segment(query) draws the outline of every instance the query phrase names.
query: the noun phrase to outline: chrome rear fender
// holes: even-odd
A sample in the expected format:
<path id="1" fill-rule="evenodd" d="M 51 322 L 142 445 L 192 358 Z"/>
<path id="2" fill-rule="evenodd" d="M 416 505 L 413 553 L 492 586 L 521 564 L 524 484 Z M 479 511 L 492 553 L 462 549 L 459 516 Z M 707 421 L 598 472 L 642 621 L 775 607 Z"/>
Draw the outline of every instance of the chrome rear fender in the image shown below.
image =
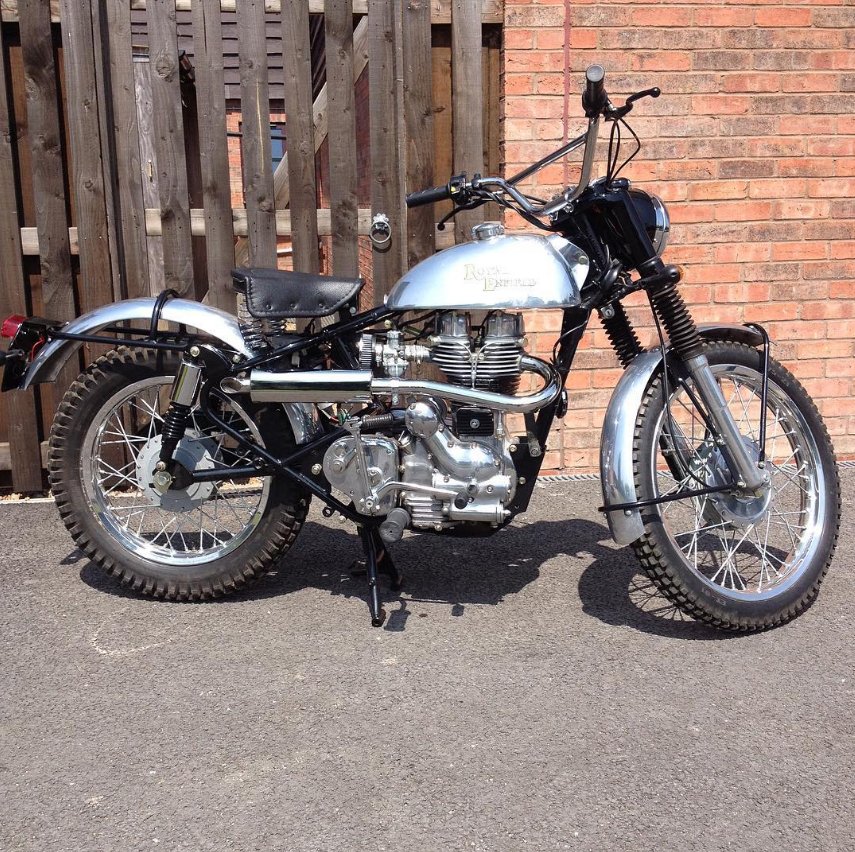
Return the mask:
<path id="1" fill-rule="evenodd" d="M 661 368 L 661 355 L 658 350 L 643 353 L 630 363 L 616 386 L 607 409 L 601 436 L 600 467 L 604 507 L 638 501 L 634 478 L 633 448 L 636 419 L 643 399 L 649 385 Z M 640 510 L 607 511 L 606 515 L 612 536 L 619 545 L 627 545 L 641 537 L 644 531 Z M 763 344 L 763 336 L 754 329 L 740 325 L 719 324 L 697 326 L 703 340 L 735 341 L 757 347 Z"/>
<path id="2" fill-rule="evenodd" d="M 254 354 L 247 346 L 235 317 L 225 311 L 190 300 L 174 299 L 163 304 L 161 319 L 195 329 L 248 358 Z M 94 334 L 105 327 L 121 322 L 134 320 L 147 322 L 151 320 L 156 300 L 152 298 L 138 298 L 118 302 L 100 307 L 66 324 L 62 330 L 70 334 Z M 51 340 L 40 350 L 28 368 L 20 385 L 22 390 L 34 385 L 54 381 L 65 363 L 81 344 L 78 340 Z M 320 428 L 314 406 L 309 404 L 290 403 L 284 405 L 297 443 L 302 444 L 310 440 Z"/>

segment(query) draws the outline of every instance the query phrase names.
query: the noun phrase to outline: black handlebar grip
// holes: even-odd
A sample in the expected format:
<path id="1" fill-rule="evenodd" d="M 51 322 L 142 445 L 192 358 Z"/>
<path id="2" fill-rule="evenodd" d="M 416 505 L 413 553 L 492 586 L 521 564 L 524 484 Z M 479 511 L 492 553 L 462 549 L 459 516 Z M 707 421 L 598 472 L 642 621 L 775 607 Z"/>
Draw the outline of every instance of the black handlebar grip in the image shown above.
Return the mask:
<path id="1" fill-rule="evenodd" d="M 604 84 L 605 71 L 603 66 L 595 64 L 588 67 L 586 71 L 586 88 L 582 98 L 582 106 L 586 116 L 592 118 L 600 114 L 606 105 L 608 100 Z"/>
<path id="2" fill-rule="evenodd" d="M 408 208 L 416 207 L 428 204 L 436 203 L 451 198 L 451 193 L 448 184 L 434 187 L 411 193 L 406 196 L 406 204 Z"/>

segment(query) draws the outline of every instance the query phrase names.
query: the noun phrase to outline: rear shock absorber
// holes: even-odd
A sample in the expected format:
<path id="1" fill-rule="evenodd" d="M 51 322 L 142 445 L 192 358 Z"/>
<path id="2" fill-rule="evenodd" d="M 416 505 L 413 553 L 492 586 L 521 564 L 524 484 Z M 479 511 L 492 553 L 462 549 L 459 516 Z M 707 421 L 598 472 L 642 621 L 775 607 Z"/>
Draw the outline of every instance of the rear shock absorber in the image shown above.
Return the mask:
<path id="1" fill-rule="evenodd" d="M 199 388 L 202 366 L 190 359 L 199 355 L 199 349 L 194 346 L 189 349 L 190 358 L 185 356 L 182 361 L 172 387 L 169 408 L 164 418 L 161 434 L 160 463 L 167 467 L 172 461 L 174 452 L 185 433 L 190 414 Z"/>
<path id="2" fill-rule="evenodd" d="M 622 304 L 616 301 L 615 303 L 604 305 L 599 311 L 599 315 L 606 334 L 616 353 L 622 367 L 626 367 L 638 355 L 644 350 Z"/>

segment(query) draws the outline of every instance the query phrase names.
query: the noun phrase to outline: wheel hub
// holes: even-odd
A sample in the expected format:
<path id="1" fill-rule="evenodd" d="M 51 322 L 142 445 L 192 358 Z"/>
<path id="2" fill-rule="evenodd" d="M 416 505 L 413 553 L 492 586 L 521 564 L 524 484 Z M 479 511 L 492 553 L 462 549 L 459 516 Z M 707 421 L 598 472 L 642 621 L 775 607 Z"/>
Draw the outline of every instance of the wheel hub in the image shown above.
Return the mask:
<path id="1" fill-rule="evenodd" d="M 769 508 L 772 494 L 771 488 L 768 482 L 763 486 L 760 494 L 731 493 L 725 492 L 709 495 L 707 504 L 720 520 L 726 521 L 739 528 L 748 528 L 762 520 Z M 707 487 L 720 487 L 728 484 L 733 478 L 723 452 L 716 446 L 711 446 L 707 452 L 698 454 L 700 463 L 694 473 L 705 480 Z M 743 436 L 743 443 L 750 457 L 755 464 L 759 461 L 759 449 L 751 439 Z"/>
<path id="2" fill-rule="evenodd" d="M 169 486 L 164 476 L 166 472 L 157 469 L 163 439 L 158 434 L 147 442 L 137 457 L 136 473 L 139 486 L 150 503 L 167 511 L 178 513 L 191 511 L 209 499 L 214 492 L 214 482 L 191 482 L 184 487 L 175 487 L 175 481 Z M 207 470 L 215 467 L 216 442 L 195 430 L 188 430 L 177 446 L 173 454 L 173 460 L 188 471 Z"/>

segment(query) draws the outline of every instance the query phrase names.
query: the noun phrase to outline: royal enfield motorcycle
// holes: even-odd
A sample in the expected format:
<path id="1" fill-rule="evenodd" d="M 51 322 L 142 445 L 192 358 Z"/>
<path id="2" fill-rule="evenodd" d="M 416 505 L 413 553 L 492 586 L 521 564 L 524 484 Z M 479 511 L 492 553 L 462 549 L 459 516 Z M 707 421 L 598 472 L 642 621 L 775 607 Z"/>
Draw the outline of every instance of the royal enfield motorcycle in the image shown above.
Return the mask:
<path id="1" fill-rule="evenodd" d="M 3 391 L 52 381 L 80 343 L 107 343 L 114 348 L 80 375 L 62 399 L 51 430 L 48 463 L 50 484 L 62 519 L 86 557 L 133 589 L 160 598 L 191 600 L 233 593 L 271 568 L 294 543 L 313 496 L 324 502 L 324 512 L 355 522 L 364 549 L 372 625 L 384 623 L 378 573 L 398 589 L 402 581 L 388 550 L 406 532 L 475 536 L 497 533 L 529 506 L 553 421 L 575 415 L 564 383 L 593 312 L 597 312 L 624 370 L 607 409 L 601 443 L 602 508 L 616 543 L 633 546 L 643 568 L 661 592 L 686 614 L 726 630 L 747 631 L 774 627 L 798 615 L 813 602 L 834 553 L 839 524 L 840 490 L 833 447 L 816 407 L 796 379 L 771 357 L 769 337 L 760 325 L 696 325 L 679 292 L 681 269 L 662 260 L 670 227 L 663 202 L 619 175 L 641 146 L 626 120 L 636 101 L 661 94 L 656 87 L 633 95 L 617 107 L 607 97 L 602 66 L 589 67 L 582 104 L 588 123 L 586 133 L 509 179 L 464 175 L 407 197 L 409 207 L 451 199 L 454 214 L 491 202 L 515 211 L 541 233 L 507 236 L 497 222 L 475 226 L 472 241 L 446 249 L 416 265 L 393 286 L 383 306 L 358 312 L 361 281 L 258 268 L 234 270 L 237 316 L 166 293 L 110 304 L 66 324 L 13 316 L 2 327 L 11 345 L 4 357 Z M 520 190 L 523 180 L 578 148 L 584 148 L 579 183 L 546 202 Z M 524 312 L 560 308 L 564 318 L 549 361 L 526 352 Z M 659 345 L 644 349 L 621 301 L 638 290 L 648 295 Z M 600 123 L 610 126 L 605 176 L 591 180 Z M 621 162 L 621 135 L 633 140 L 633 152 Z"/>

